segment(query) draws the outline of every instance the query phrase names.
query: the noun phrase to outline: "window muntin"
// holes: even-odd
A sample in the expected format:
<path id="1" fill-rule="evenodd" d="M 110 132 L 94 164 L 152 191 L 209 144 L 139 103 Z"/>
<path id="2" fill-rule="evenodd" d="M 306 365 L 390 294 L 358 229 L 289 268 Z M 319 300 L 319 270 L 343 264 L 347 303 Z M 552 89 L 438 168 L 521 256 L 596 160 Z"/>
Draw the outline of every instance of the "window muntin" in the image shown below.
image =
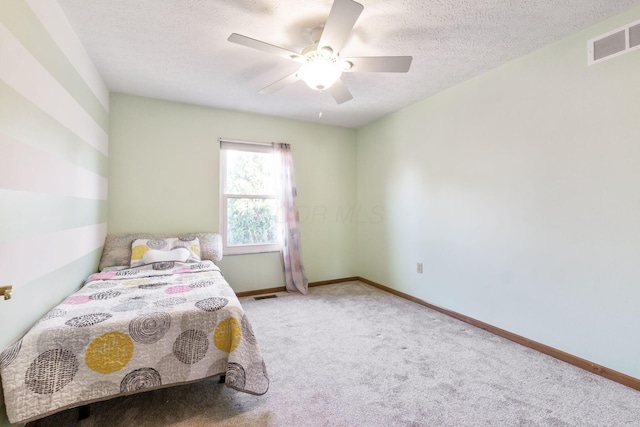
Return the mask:
<path id="1" fill-rule="evenodd" d="M 221 233 L 223 237 L 223 247 L 225 255 L 276 251 L 280 250 L 278 234 L 278 196 L 277 192 L 278 178 L 276 157 L 270 145 L 227 143 L 223 141 L 221 145 Z"/>

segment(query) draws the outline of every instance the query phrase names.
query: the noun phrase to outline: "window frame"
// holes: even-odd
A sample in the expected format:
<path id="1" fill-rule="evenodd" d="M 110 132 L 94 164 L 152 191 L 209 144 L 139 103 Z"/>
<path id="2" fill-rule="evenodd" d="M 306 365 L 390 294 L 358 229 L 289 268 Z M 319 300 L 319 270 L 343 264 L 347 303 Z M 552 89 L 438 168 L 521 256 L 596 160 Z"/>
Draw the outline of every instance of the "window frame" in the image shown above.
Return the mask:
<path id="1" fill-rule="evenodd" d="M 253 195 L 229 193 L 225 192 L 227 180 L 227 151 L 232 150 L 262 153 L 273 153 L 273 144 L 267 143 L 260 143 L 230 140 L 220 139 L 220 233 L 222 237 L 223 251 L 223 255 L 230 255 L 253 254 L 271 252 L 279 252 L 281 249 L 280 237 L 276 243 L 262 244 L 254 244 L 231 246 L 227 245 L 227 221 L 228 203 L 229 199 L 252 199 L 279 200 L 278 194 L 267 194 Z M 276 218 L 276 225 L 280 234 L 280 223 L 279 218 Z"/>

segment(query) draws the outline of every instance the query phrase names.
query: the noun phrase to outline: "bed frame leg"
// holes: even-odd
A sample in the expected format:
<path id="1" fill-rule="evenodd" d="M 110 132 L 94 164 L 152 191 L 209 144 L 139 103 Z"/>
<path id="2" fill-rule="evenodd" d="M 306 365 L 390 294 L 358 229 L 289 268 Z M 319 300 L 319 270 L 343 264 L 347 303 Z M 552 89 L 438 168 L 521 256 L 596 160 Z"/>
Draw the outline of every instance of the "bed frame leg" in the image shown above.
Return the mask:
<path id="1" fill-rule="evenodd" d="M 82 420 L 90 417 L 90 406 L 88 405 L 83 405 L 78 408 L 78 420 Z"/>
<path id="2" fill-rule="evenodd" d="M 220 375 L 219 383 L 223 384 L 224 382 L 225 384 L 226 379 L 226 375 Z"/>

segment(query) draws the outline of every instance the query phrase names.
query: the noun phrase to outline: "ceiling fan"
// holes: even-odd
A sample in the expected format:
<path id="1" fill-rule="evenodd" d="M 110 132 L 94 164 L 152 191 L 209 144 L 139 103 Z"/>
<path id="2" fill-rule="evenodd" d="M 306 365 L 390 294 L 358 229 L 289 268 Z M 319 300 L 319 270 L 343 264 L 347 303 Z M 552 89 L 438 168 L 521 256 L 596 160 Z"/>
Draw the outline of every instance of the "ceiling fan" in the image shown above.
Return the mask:
<path id="1" fill-rule="evenodd" d="M 228 41 L 275 55 L 300 63 L 300 68 L 295 72 L 258 91 L 264 94 L 269 94 L 277 91 L 290 84 L 302 80 L 311 88 L 320 91 L 327 90 L 339 105 L 353 98 L 351 94 L 340 78 L 342 72 L 408 72 L 413 58 L 408 56 L 351 57 L 347 58 L 340 57 L 339 53 L 346 41 L 363 9 L 363 5 L 351 0 L 335 0 L 323 29 L 318 27 L 312 31 L 312 38 L 313 44 L 303 49 L 301 53 L 296 52 L 235 33 L 229 36 Z"/>

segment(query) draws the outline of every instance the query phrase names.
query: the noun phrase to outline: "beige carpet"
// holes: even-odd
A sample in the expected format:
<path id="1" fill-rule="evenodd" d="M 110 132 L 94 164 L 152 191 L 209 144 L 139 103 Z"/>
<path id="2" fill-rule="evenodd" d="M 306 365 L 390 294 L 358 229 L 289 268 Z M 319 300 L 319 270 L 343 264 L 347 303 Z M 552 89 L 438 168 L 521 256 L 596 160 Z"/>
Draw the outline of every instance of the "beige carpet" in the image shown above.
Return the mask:
<path id="1" fill-rule="evenodd" d="M 56 414 L 32 424 L 36 426 L 130 426 L 141 427 L 174 426 L 390 426 L 640 426 L 640 393 L 405 300 L 360 283 L 347 283 L 312 288 L 308 296 L 279 293 L 277 298 L 257 301 L 252 298 L 241 299 L 262 349 L 271 380 L 270 390 L 263 396 L 246 395 L 217 384 L 215 379 L 92 404 L 90 418 L 77 422 L 77 409 Z"/>

